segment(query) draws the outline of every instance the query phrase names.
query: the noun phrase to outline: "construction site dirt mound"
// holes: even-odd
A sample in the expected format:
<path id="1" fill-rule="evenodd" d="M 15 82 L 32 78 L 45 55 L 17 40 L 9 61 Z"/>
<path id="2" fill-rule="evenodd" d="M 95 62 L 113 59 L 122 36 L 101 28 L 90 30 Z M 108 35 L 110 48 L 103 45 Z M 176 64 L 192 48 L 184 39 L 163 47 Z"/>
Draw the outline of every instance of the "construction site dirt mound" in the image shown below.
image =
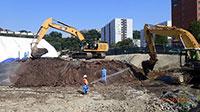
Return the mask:
<path id="1" fill-rule="evenodd" d="M 111 77 L 107 78 L 107 80 L 106 84 L 121 83 L 129 83 L 129 82 L 133 83 L 139 80 L 145 80 L 146 78 L 143 74 L 143 73 L 142 69 L 138 68 L 133 65 L 125 63 L 121 61 L 111 60 L 65 60 L 57 58 L 42 58 L 40 59 L 30 60 L 26 60 L 20 67 L 16 73 L 16 76 L 12 78 L 12 80 L 14 84 L 14 86 L 19 87 L 31 87 L 52 86 L 69 86 L 67 85 L 74 86 L 80 86 L 82 83 L 82 78 L 85 73 L 88 77 L 88 81 L 91 82 L 97 80 L 101 78 L 101 69 L 104 68 L 107 70 L 107 76 L 125 69 L 128 68 L 130 69 L 116 76 Z M 153 72 L 149 74 L 152 77 L 162 75 L 162 73 Z M 102 83 L 95 83 L 95 85 L 100 84 Z"/>

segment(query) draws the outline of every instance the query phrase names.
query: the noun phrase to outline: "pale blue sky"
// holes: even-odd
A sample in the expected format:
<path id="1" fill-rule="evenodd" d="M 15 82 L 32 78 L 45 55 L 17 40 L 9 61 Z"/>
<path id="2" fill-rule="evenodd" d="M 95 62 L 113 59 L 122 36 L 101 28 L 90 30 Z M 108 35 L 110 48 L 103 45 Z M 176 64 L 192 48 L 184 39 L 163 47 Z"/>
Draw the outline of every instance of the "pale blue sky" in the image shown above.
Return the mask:
<path id="1" fill-rule="evenodd" d="M 79 30 L 86 29 L 90 29 L 101 28 L 113 19 L 116 18 L 129 18 L 133 19 L 133 30 L 139 30 L 143 28 L 144 24 L 148 23 L 149 24 L 154 24 L 162 22 L 167 20 L 171 20 L 171 0 L 1 0 L 0 5 L 0 27 L 9 29 L 13 31 L 18 31 L 24 29 L 29 31 L 36 32 L 44 21 L 49 18 L 52 17 L 55 19 L 59 20 L 76 28 Z"/>

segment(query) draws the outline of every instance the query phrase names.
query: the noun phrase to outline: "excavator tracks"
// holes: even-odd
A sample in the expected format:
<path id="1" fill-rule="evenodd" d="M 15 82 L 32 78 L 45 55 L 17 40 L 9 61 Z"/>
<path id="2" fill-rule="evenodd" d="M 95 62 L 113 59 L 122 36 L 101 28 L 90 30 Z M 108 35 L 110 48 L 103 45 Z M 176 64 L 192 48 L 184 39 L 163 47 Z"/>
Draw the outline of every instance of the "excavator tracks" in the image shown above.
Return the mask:
<path id="1" fill-rule="evenodd" d="M 87 52 L 83 52 L 81 53 L 73 53 L 72 56 L 73 59 L 104 59 L 106 57 L 105 53 L 99 53 L 93 52 L 95 53 Z"/>

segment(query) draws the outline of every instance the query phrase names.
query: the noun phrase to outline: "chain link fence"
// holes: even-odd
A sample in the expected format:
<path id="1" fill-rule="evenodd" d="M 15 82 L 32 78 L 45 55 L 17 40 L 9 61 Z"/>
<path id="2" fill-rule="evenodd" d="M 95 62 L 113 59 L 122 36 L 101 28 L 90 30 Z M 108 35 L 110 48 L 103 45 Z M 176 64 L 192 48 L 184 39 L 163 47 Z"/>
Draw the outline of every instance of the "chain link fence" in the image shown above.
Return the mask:
<path id="1" fill-rule="evenodd" d="M 126 48 L 110 48 L 108 52 L 107 51 L 106 55 L 116 55 L 125 54 L 129 54 L 140 53 L 145 54 L 149 53 L 149 49 L 147 47 L 143 48 L 135 47 L 128 47 Z M 159 45 L 156 45 L 156 50 L 157 54 L 179 54 L 180 52 L 183 48 L 182 46 L 175 46 L 171 47 Z"/>

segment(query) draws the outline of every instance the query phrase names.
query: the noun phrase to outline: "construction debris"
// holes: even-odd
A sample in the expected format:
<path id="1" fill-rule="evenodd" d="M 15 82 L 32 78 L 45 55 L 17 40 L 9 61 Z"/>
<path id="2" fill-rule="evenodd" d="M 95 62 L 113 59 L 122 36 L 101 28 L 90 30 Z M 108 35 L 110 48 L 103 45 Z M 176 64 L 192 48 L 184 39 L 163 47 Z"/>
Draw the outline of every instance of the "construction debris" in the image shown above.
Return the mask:
<path id="1" fill-rule="evenodd" d="M 180 90 L 176 89 L 178 90 L 168 91 L 164 91 L 162 95 L 161 93 L 160 99 L 164 102 L 168 102 L 173 108 L 178 110 L 180 111 L 191 110 L 193 108 L 198 107 L 196 106 L 200 103 L 196 97 L 192 94 L 182 90 Z"/>

